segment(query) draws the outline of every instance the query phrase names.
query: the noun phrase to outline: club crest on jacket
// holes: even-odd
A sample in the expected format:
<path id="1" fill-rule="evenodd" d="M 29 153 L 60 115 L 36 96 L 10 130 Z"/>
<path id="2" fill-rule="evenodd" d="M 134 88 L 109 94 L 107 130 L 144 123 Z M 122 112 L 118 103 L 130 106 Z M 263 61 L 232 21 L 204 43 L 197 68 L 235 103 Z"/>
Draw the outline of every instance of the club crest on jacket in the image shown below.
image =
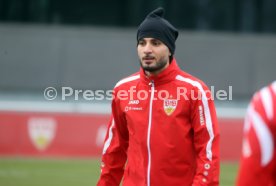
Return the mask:
<path id="1" fill-rule="evenodd" d="M 177 106 L 178 101 L 175 99 L 165 99 L 164 102 L 163 106 L 164 108 L 165 113 L 169 116 L 170 115 L 174 112 Z"/>

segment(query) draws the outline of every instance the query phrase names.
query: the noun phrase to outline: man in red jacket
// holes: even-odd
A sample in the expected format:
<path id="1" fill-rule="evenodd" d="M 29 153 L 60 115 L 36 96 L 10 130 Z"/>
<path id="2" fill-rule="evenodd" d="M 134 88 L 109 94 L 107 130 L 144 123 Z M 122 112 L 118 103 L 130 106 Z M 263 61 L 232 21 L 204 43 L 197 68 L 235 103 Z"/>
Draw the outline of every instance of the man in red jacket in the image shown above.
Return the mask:
<path id="1" fill-rule="evenodd" d="M 97 186 L 119 186 L 123 176 L 123 185 L 128 186 L 208 186 L 214 186 L 219 185 L 219 134 L 215 108 L 213 100 L 210 96 L 210 91 L 202 81 L 180 70 L 173 55 L 175 50 L 175 42 L 178 36 L 178 30 L 163 18 L 164 11 L 159 7 L 148 15 L 138 28 L 137 37 L 137 49 L 141 67 L 140 71 L 118 82 L 114 89 L 114 95 L 112 103 L 112 113 L 103 150 L 100 179 Z"/>
<path id="2" fill-rule="evenodd" d="M 255 94 L 248 108 L 247 115 L 245 119 L 244 131 L 243 150 L 243 155 L 241 159 L 241 164 L 237 180 L 237 186 L 276 186 L 276 81 L 268 86 L 262 89 Z"/>

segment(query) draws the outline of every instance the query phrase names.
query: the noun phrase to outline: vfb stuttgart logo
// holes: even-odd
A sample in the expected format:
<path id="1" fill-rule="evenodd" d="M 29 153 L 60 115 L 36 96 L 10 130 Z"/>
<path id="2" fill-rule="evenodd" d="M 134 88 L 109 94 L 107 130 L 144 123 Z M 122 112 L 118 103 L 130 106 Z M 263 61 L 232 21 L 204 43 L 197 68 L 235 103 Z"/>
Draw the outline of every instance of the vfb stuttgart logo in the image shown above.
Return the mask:
<path id="1" fill-rule="evenodd" d="M 56 134 L 56 122 L 53 118 L 43 117 L 33 117 L 28 120 L 28 128 L 29 136 L 33 144 L 38 150 L 42 151 L 46 150 L 54 138 Z"/>
<path id="2" fill-rule="evenodd" d="M 170 115 L 174 112 L 177 106 L 178 101 L 174 99 L 167 99 L 165 100 L 164 101 L 164 105 L 163 105 L 165 113 L 169 116 Z"/>

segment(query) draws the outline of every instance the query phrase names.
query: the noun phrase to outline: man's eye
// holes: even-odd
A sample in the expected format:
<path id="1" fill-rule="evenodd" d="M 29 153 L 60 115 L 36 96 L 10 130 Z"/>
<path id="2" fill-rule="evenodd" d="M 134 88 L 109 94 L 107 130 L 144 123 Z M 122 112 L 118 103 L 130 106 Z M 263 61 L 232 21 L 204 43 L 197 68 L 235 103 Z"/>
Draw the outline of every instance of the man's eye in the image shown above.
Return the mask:
<path id="1" fill-rule="evenodd" d="M 139 41 L 138 44 L 140 45 L 144 45 L 146 43 L 143 41 Z"/>
<path id="2" fill-rule="evenodd" d="M 158 41 L 154 41 L 151 43 L 155 46 L 159 46 L 161 43 Z"/>

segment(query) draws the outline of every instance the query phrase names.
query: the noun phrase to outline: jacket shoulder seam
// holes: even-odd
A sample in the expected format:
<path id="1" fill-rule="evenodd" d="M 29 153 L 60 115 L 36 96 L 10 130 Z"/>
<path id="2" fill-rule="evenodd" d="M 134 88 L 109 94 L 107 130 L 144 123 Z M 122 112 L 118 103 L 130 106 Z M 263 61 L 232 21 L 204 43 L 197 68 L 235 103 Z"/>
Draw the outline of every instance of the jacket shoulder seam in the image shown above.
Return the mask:
<path id="1" fill-rule="evenodd" d="M 193 86 L 194 87 L 198 87 L 196 88 L 200 87 L 204 87 L 204 82 L 203 84 L 200 80 L 191 78 L 190 77 L 186 77 L 181 75 L 177 75 L 175 78 L 175 79 L 185 83 L 187 83 Z"/>
<path id="2" fill-rule="evenodd" d="M 138 75 L 129 76 L 129 77 L 123 79 L 116 83 L 115 87 L 113 88 L 119 87 L 119 86 L 128 82 L 130 82 L 136 80 L 140 78 L 140 77 L 139 73 Z"/>

